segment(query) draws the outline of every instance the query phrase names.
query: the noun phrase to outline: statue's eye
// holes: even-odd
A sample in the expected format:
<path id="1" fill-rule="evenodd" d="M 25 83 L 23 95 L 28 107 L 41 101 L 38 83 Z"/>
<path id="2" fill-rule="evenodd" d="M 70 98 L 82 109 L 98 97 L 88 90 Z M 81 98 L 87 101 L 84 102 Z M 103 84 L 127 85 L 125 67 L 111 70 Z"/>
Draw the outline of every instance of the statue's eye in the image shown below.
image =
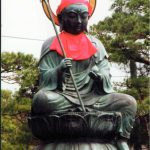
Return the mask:
<path id="1" fill-rule="evenodd" d="M 86 19 L 88 17 L 88 13 L 86 12 L 82 13 L 80 15 L 82 19 Z"/>
<path id="2" fill-rule="evenodd" d="M 71 18 L 76 18 L 77 16 L 77 14 L 75 13 L 72 12 L 68 13 L 68 16 Z"/>
<path id="3" fill-rule="evenodd" d="M 81 19 L 87 19 L 88 15 L 88 12 L 84 12 L 80 13 L 76 12 L 78 13 L 74 12 L 70 12 L 67 14 L 69 18 L 74 19 L 78 18 L 80 16 Z"/>

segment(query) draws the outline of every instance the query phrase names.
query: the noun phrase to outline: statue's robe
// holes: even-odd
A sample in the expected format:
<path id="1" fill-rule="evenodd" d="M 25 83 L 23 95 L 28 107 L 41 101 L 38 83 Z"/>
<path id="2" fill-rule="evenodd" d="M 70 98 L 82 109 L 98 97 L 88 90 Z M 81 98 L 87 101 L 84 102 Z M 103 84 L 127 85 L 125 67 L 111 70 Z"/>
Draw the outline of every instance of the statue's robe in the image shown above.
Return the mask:
<path id="1" fill-rule="evenodd" d="M 108 54 L 107 54 L 105 49 L 101 42 L 100 42 L 95 38 L 90 36 L 90 38 L 89 38 L 96 47 L 98 52 L 91 57 L 89 59 L 76 61 L 72 60 L 72 70 L 76 84 L 84 104 L 87 105 L 91 105 L 98 101 L 100 97 L 100 95 L 104 95 L 107 93 L 111 93 L 114 91 L 113 90 L 110 79 L 110 65 L 107 58 L 108 58 Z M 59 55 L 56 51 L 52 50 L 49 49 L 51 43 L 53 38 L 52 39 L 48 39 L 44 44 L 42 48 L 41 56 L 39 64 L 40 74 L 40 88 L 45 91 L 52 91 L 64 96 L 64 98 L 75 104 L 80 104 L 77 95 L 71 78 L 69 73 L 66 72 L 63 77 L 58 75 L 57 68 L 63 58 L 63 57 Z M 91 71 L 92 67 L 96 67 L 98 69 L 99 81 L 95 81 L 89 77 L 89 72 Z"/>
<path id="2" fill-rule="evenodd" d="M 110 64 L 108 60 L 108 55 L 104 47 L 100 41 L 94 37 L 88 36 L 90 40 L 97 48 L 97 52 L 91 57 L 89 59 L 76 61 L 72 60 L 72 70 L 74 77 L 76 83 L 80 94 L 86 109 L 86 110 L 90 112 L 95 111 L 106 111 L 115 112 L 113 111 L 121 112 L 122 116 L 122 121 L 120 127 L 118 131 L 122 137 L 130 138 L 130 133 L 133 126 L 135 113 L 136 113 L 136 103 L 133 97 L 129 95 L 117 93 L 114 92 L 110 81 L 111 77 L 110 72 Z M 55 50 L 50 50 L 50 46 L 54 38 L 54 37 L 49 39 L 43 44 L 39 63 L 40 77 L 40 89 L 38 93 L 34 96 L 32 104 L 32 113 L 36 114 L 53 113 L 71 111 L 80 111 L 82 110 L 74 87 L 72 81 L 68 72 L 66 72 L 62 77 L 58 73 L 57 68 L 61 61 L 64 57 L 60 56 Z M 94 80 L 90 78 L 89 73 L 94 66 L 97 70 L 98 80 Z"/>

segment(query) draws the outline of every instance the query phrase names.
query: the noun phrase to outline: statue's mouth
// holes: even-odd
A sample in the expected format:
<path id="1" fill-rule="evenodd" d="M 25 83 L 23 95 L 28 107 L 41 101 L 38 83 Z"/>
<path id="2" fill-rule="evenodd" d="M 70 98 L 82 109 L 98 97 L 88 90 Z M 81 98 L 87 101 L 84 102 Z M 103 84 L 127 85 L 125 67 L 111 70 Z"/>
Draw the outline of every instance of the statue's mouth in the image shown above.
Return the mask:
<path id="1" fill-rule="evenodd" d="M 77 27 L 76 25 L 74 29 L 77 31 L 81 31 L 82 30 L 82 26 L 81 25 L 77 25 Z"/>

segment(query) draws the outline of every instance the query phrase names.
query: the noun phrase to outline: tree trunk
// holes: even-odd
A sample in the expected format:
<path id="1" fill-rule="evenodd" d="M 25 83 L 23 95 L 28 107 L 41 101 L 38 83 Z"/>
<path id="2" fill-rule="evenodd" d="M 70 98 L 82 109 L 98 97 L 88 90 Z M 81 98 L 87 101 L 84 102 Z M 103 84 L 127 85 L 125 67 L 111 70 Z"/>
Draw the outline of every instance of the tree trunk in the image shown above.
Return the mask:
<path id="1" fill-rule="evenodd" d="M 130 60 L 130 74 L 131 78 L 137 78 L 137 69 L 136 62 L 134 60 Z"/>

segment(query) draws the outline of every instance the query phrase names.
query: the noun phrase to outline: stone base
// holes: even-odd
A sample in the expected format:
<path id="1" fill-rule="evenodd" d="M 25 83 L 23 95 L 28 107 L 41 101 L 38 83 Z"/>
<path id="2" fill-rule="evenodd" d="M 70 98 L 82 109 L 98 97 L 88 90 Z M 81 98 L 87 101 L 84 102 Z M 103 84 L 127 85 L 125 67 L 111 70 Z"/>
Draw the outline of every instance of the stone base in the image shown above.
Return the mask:
<path id="1" fill-rule="evenodd" d="M 88 113 L 82 113 L 74 112 L 72 113 L 68 112 L 70 113 L 48 115 L 36 116 L 30 116 L 28 120 L 29 126 L 34 136 L 42 141 L 47 141 L 50 143 L 58 141 L 63 142 L 70 141 L 70 140 L 74 142 L 93 142 L 93 138 L 95 143 L 95 139 L 100 139 L 103 141 L 110 141 L 115 140 L 116 137 L 119 133 L 120 126 L 121 114 L 116 112 L 107 113 L 109 112 Z M 85 141 L 81 139 L 90 139 L 90 141 L 88 140 Z M 98 140 L 98 144 L 102 142 Z"/>
<path id="2" fill-rule="evenodd" d="M 47 144 L 40 145 L 34 150 L 117 150 L 116 146 L 114 143 L 116 142 L 116 138 L 119 133 L 120 126 L 121 114 L 117 112 L 93 112 L 88 113 L 78 112 L 70 112 L 68 113 L 59 114 L 41 115 L 42 116 L 33 115 L 28 119 L 29 126 L 34 136 L 42 141 Z"/>
<path id="3" fill-rule="evenodd" d="M 117 150 L 117 147 L 115 145 L 107 143 L 103 144 L 104 143 L 79 143 L 81 142 L 75 143 L 69 143 L 65 142 L 67 143 L 54 143 L 48 144 L 37 146 L 38 147 L 34 150 Z"/>

